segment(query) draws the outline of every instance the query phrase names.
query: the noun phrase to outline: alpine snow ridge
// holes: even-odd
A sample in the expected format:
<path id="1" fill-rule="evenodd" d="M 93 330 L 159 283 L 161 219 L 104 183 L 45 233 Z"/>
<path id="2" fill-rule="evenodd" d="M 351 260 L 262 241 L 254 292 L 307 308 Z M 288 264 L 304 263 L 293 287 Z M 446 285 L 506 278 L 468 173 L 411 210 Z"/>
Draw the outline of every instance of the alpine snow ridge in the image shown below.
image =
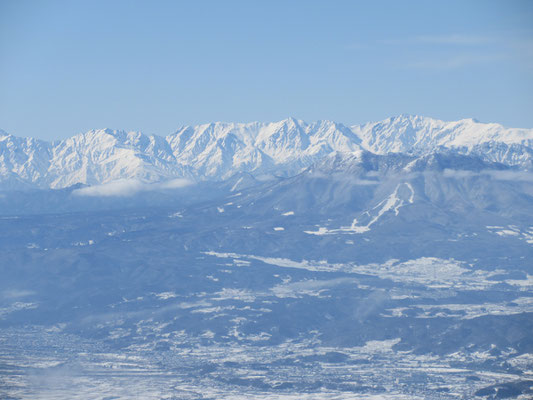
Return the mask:
<path id="1" fill-rule="evenodd" d="M 0 130 L 0 190 L 35 188 L 63 188 L 78 184 L 94 185 L 125 179 L 133 179 L 145 182 L 157 182 L 177 178 L 220 181 L 244 172 L 258 178 L 265 175 L 292 176 L 329 155 L 337 153 L 356 155 L 366 151 L 377 154 L 402 153 L 417 157 L 445 151 L 474 157 L 525 170 L 532 169 L 533 151 L 533 129 L 510 129 L 494 123 L 481 123 L 471 119 L 449 122 L 418 116 L 403 115 L 384 120 L 350 127 L 331 121 L 306 122 L 292 118 L 273 123 L 214 123 L 183 127 L 166 137 L 108 129 L 92 130 L 60 141 L 48 142 L 36 139 L 15 137 Z"/>

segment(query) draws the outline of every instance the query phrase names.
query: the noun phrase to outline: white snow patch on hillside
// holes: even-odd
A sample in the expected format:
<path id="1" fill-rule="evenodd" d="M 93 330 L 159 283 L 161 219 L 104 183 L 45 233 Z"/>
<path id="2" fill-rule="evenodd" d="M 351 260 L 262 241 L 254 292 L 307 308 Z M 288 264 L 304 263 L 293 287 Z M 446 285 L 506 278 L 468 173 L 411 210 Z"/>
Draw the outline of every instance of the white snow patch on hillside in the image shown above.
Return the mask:
<path id="1" fill-rule="evenodd" d="M 504 273 L 503 270 L 488 271 L 477 269 L 473 269 L 466 263 L 452 259 L 443 259 L 432 257 L 424 257 L 403 262 L 394 259 L 380 264 L 373 263 L 360 265 L 348 263 L 344 264 L 336 263 L 329 263 L 324 260 L 320 261 L 306 260 L 297 261 L 285 258 L 266 257 L 233 253 L 226 253 L 209 251 L 204 254 L 220 258 L 229 258 L 236 262 L 255 260 L 271 265 L 286 268 L 304 269 L 309 271 L 332 272 L 340 272 L 369 275 L 382 279 L 388 279 L 397 282 L 422 285 L 434 289 L 463 289 L 482 290 L 497 284 L 497 281 L 491 280 L 492 276 Z"/>
<path id="2" fill-rule="evenodd" d="M 336 278 L 338 279 L 324 280 L 305 280 L 296 282 L 282 283 L 274 286 L 271 290 L 277 298 L 298 298 L 304 296 L 310 296 L 319 297 L 330 288 L 342 284 L 350 284 L 356 286 L 358 284 L 357 280 L 350 278 Z"/>
<path id="3" fill-rule="evenodd" d="M 155 294 L 156 297 L 161 300 L 165 300 L 177 297 L 177 294 L 174 292 L 163 292 Z"/>
<path id="4" fill-rule="evenodd" d="M 503 237 L 512 237 L 520 239 L 525 241 L 529 244 L 533 244 L 533 227 L 530 227 L 523 231 L 518 227 L 514 225 L 510 225 L 506 227 L 500 226 L 486 226 L 489 232 L 497 235 Z"/>
<path id="5" fill-rule="evenodd" d="M 415 318 L 448 318 L 471 319 L 489 315 L 509 315 L 533 312 L 533 297 L 520 297 L 510 302 L 508 301 L 495 303 L 469 304 L 462 303 L 460 304 L 455 303 L 447 304 L 418 304 L 407 307 L 399 307 L 388 309 L 386 314 L 382 315 L 386 317 L 405 317 L 408 315 L 412 316 L 414 311 Z"/>
<path id="6" fill-rule="evenodd" d="M 380 219 L 386 212 L 393 211 L 395 216 L 398 216 L 400 208 L 407 204 L 412 204 L 414 201 L 414 190 L 411 184 L 406 182 L 396 186 L 394 192 L 386 199 L 382 201 L 372 209 L 363 213 L 362 215 L 368 222 L 364 225 L 356 218 L 354 218 L 351 225 L 347 227 L 341 227 L 337 229 L 329 229 L 321 226 L 317 231 L 304 231 L 304 233 L 315 235 L 326 235 L 342 233 L 349 234 L 361 234 L 370 231 L 370 227 Z M 406 195 L 400 196 L 399 191 L 403 185 L 409 190 L 409 194 L 406 199 L 402 198 Z"/>

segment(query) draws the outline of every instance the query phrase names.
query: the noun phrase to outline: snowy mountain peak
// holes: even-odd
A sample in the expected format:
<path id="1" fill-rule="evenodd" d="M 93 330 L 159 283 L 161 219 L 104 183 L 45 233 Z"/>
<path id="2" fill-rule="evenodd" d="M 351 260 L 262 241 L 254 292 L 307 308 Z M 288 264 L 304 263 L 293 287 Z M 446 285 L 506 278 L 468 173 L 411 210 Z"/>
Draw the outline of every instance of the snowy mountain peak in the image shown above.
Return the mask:
<path id="1" fill-rule="evenodd" d="M 361 138 L 363 147 L 370 151 L 380 154 L 395 152 L 418 154 L 428 154 L 440 148 L 454 149 L 464 154 L 474 154 L 487 160 L 512 165 L 521 165 L 527 168 L 531 167 L 531 149 L 533 145 L 533 129 L 519 129 L 507 128 L 495 123 L 481 123 L 473 119 L 466 119 L 450 122 L 419 116 L 401 115 L 384 120 L 351 127 L 355 134 Z"/>
<path id="2" fill-rule="evenodd" d="M 149 182 L 178 177 L 216 180 L 225 179 L 238 173 L 249 173 L 254 175 L 271 174 L 286 176 L 293 175 L 331 154 L 351 154 L 365 158 L 363 150 L 376 154 L 399 153 L 421 156 L 440 151 L 450 151 L 466 155 L 474 155 L 484 160 L 531 169 L 533 165 L 533 129 L 507 129 L 498 124 L 485 124 L 472 119 L 448 122 L 421 116 L 404 114 L 381 121 L 349 127 L 337 122 L 325 120 L 309 123 L 292 117 L 277 122 L 263 123 L 259 122 L 239 123 L 217 122 L 193 126 L 184 126 L 166 137 L 144 134 L 140 132 L 109 129 L 95 129 L 52 143 L 30 138 L 18 138 L 0 130 L 0 188 L 49 187 L 56 188 L 74 185 L 78 183 L 89 184 L 103 183 L 118 179 L 138 179 Z"/>
<path id="3" fill-rule="evenodd" d="M 80 133 L 72 138 L 79 138 L 79 140 L 90 141 L 94 141 L 99 142 L 112 140 L 114 139 L 116 143 L 125 143 L 138 141 L 148 137 L 140 132 L 131 131 L 117 130 L 107 128 L 103 129 L 99 129 L 91 130 L 85 133 Z"/>

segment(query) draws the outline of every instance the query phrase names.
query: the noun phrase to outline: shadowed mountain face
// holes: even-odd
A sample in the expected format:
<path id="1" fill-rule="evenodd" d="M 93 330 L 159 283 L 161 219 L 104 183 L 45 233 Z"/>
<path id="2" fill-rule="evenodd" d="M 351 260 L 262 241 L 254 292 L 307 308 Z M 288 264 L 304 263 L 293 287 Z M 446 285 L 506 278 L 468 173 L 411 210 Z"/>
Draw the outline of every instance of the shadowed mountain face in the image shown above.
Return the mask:
<path id="1" fill-rule="evenodd" d="M 498 129 L 471 121 L 447 123 L 415 117 L 402 117 L 355 129 L 329 123 L 305 124 L 294 119 L 275 124 L 216 124 L 182 129 L 169 139 L 147 139 L 137 134 L 107 132 L 111 145 L 85 152 L 81 138 L 71 139 L 81 150 L 63 152 L 70 166 L 79 163 L 97 175 L 89 160 L 104 160 L 100 165 L 115 168 L 119 181 L 98 180 L 61 189 L 4 190 L 0 200 L 0 398 L 175 398 L 184 399 L 285 398 L 384 399 L 530 398 L 533 355 L 533 177 L 523 158 L 496 157 L 490 150 L 516 146 L 529 155 L 528 130 L 505 131 L 506 142 L 495 139 Z M 486 130 L 478 137 L 460 136 L 473 127 Z M 142 169 L 130 168 L 129 157 L 144 161 Z M 150 164 L 154 179 L 136 174 Z M 164 180 L 155 160 L 170 171 Z M 441 135 L 458 125 L 454 138 Z M 55 145 L 40 144 L 54 154 Z M 476 145 L 489 150 L 477 154 Z"/>

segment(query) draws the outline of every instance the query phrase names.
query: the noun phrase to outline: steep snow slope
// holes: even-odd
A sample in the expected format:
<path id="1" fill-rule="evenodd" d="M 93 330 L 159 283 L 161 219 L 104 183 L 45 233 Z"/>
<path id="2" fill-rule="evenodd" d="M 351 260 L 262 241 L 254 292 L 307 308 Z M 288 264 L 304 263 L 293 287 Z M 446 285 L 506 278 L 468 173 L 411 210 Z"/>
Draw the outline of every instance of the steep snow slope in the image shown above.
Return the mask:
<path id="1" fill-rule="evenodd" d="M 104 183 L 120 179 L 138 179 L 149 182 L 157 181 L 178 176 L 190 176 L 188 169 L 177 162 L 166 140 L 158 136 L 147 136 L 140 133 L 106 129 L 102 130 L 92 130 L 83 134 L 79 134 L 65 140 L 50 143 L 30 138 L 20 138 L 0 133 L 0 189 L 15 189 L 31 187 L 50 188 L 59 188 L 71 186 L 79 183 L 88 184 Z"/>
<path id="2" fill-rule="evenodd" d="M 120 179 L 135 179 L 151 182 L 180 177 L 203 179 L 224 179 L 241 172 L 252 172 L 256 175 L 269 174 L 291 175 L 298 172 L 323 156 L 335 151 L 351 152 L 359 149 L 359 140 L 348 127 L 333 122 L 323 121 L 310 124 L 292 119 L 274 123 L 252 123 L 248 124 L 216 123 L 182 128 L 166 138 L 145 135 L 141 133 L 106 129 L 90 131 L 64 140 L 51 143 L 14 137 L 6 134 L 0 135 L 0 189 L 29 187 L 60 188 L 78 184 L 98 184 Z"/>
<path id="3" fill-rule="evenodd" d="M 6 189 L 16 189 L 28 187 L 33 184 L 47 186 L 46 181 L 47 173 L 52 156 L 52 144 L 32 138 L 21 138 L 10 135 L 0 129 L 0 187 Z"/>
<path id="4" fill-rule="evenodd" d="M 176 158 L 185 165 L 189 165 L 200 175 L 217 178 L 226 178 L 238 171 L 267 173 L 272 172 L 286 174 L 294 173 L 307 166 L 313 161 L 334 151 L 351 152 L 359 149 L 360 140 L 351 130 L 340 124 L 329 121 L 321 121 L 309 124 L 303 121 L 290 118 L 279 122 L 239 124 L 231 123 L 216 123 L 204 125 L 183 127 L 167 138 Z"/>
<path id="5" fill-rule="evenodd" d="M 94 130 L 60 141 L 50 143 L 34 139 L 18 138 L 0 131 L 0 189 L 41 188 L 60 188 L 78 184 L 99 184 L 121 179 L 134 179 L 151 182 L 181 177 L 203 180 L 221 180 L 244 173 L 260 178 L 264 175 L 292 176 L 331 153 L 357 154 L 363 149 L 378 154 L 393 152 L 422 155 L 449 150 L 459 154 L 472 154 L 484 160 L 531 169 L 533 157 L 533 130 L 505 128 L 497 124 L 482 124 L 472 120 L 446 122 L 418 116 L 399 116 L 382 121 L 349 128 L 336 122 L 324 121 L 309 123 L 291 118 L 274 123 L 216 123 L 184 127 L 166 137 L 114 130 Z"/>
<path id="6" fill-rule="evenodd" d="M 512 165 L 520 164 L 530 166 L 532 157 L 533 129 L 509 129 L 495 123 L 481 123 L 472 119 L 467 119 L 451 122 L 445 122 L 440 120 L 419 116 L 401 115 L 384 120 L 351 127 L 353 131 L 362 141 L 362 145 L 365 149 L 380 154 L 391 152 L 429 153 L 443 147 L 456 150 L 464 154 L 476 154 L 489 161 L 494 161 Z"/>
<path id="7" fill-rule="evenodd" d="M 52 158 L 47 172 L 50 186 L 54 188 L 70 186 L 76 183 L 94 184 L 107 182 L 119 179 L 138 179 L 149 182 L 157 181 L 171 177 L 188 175 L 187 168 L 178 163 L 165 139 L 158 136 L 147 136 L 137 132 L 128 132 L 106 129 L 104 130 L 92 130 L 84 134 L 79 134 L 58 143 L 53 147 Z"/>

